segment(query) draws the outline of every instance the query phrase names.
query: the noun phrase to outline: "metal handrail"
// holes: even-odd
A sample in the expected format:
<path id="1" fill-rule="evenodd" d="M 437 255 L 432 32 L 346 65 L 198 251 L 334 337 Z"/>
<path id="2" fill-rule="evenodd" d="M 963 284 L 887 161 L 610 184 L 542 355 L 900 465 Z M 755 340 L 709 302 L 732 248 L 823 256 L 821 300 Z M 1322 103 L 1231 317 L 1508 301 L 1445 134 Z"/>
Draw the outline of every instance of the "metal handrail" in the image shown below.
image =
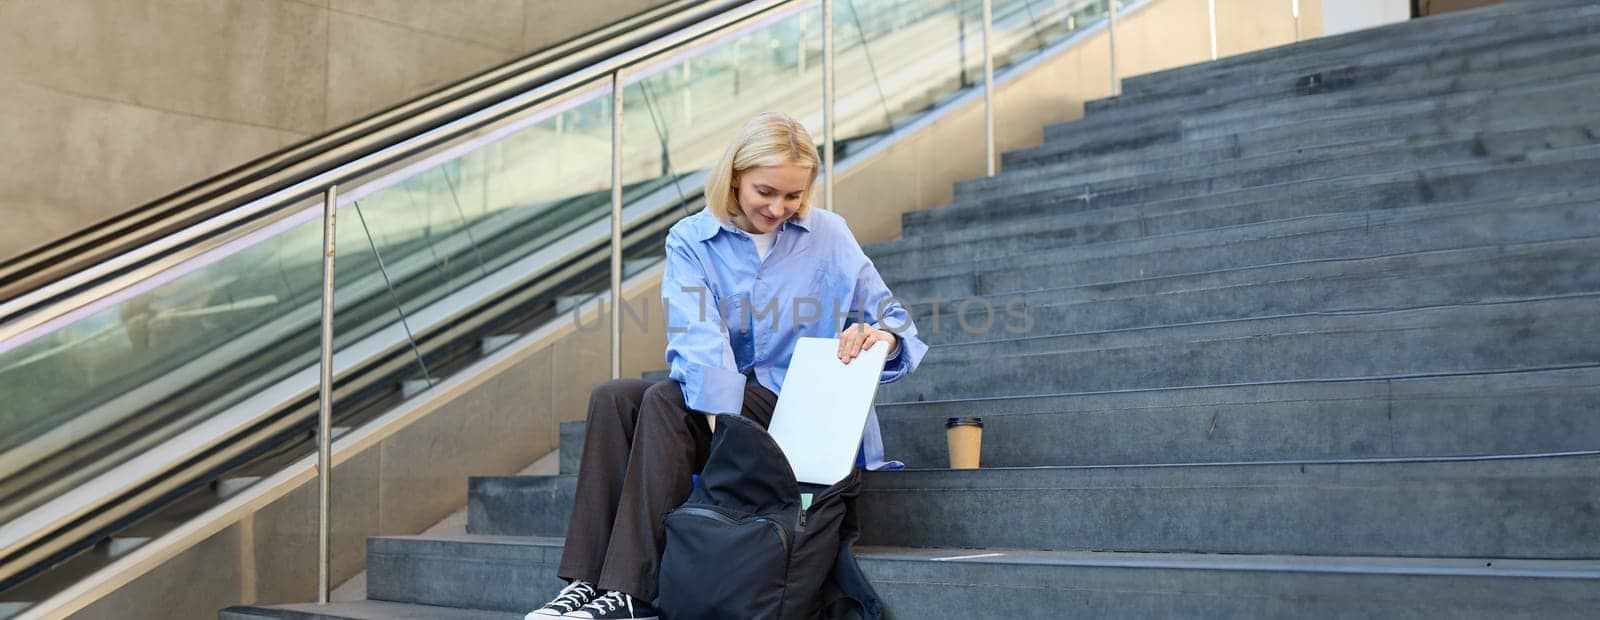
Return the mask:
<path id="1" fill-rule="evenodd" d="M 603 76 L 615 68 L 600 64 L 626 56 L 632 61 L 661 49 L 663 42 L 689 39 L 780 3 L 775 1 L 679 0 L 422 96 L 179 191 L 98 225 L 0 264 L 0 341 L 14 334 L 17 323 L 42 324 L 138 280 L 153 268 L 171 264 L 161 261 L 240 225 L 257 220 L 286 205 L 316 197 L 329 185 L 345 183 L 515 111 L 501 105 L 492 117 L 480 113 L 562 78 Z"/>

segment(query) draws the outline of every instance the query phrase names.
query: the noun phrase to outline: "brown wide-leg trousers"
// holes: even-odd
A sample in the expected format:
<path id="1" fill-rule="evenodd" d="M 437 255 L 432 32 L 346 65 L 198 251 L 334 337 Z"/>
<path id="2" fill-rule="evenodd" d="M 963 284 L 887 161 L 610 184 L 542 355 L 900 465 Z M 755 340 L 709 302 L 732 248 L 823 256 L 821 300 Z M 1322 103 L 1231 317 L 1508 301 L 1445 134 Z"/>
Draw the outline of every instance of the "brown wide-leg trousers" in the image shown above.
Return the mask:
<path id="1" fill-rule="evenodd" d="M 657 595 L 657 577 L 664 545 L 664 515 L 686 500 L 692 488 L 692 475 L 700 472 L 706 463 L 712 432 L 703 414 L 688 409 L 679 383 L 670 379 L 655 383 L 634 379 L 619 379 L 602 384 L 592 391 L 575 501 L 557 574 L 564 579 L 590 581 L 603 590 L 617 590 L 649 602 Z M 747 383 L 741 415 L 767 427 L 778 398 L 774 393 L 752 380 Z"/>

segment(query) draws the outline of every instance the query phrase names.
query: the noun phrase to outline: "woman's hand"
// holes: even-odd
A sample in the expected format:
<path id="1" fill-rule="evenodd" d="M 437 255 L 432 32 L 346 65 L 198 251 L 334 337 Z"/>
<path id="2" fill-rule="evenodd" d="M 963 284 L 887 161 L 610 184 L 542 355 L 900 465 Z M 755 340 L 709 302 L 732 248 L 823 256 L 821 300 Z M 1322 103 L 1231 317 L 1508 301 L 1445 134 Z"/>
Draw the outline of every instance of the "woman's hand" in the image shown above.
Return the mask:
<path id="1" fill-rule="evenodd" d="M 864 350 L 868 349 L 877 342 L 889 342 L 888 356 L 893 356 L 898 347 L 898 340 L 892 333 L 885 330 L 877 329 L 865 323 L 857 323 L 845 329 L 839 337 L 840 342 L 838 357 L 843 363 L 848 364 Z"/>

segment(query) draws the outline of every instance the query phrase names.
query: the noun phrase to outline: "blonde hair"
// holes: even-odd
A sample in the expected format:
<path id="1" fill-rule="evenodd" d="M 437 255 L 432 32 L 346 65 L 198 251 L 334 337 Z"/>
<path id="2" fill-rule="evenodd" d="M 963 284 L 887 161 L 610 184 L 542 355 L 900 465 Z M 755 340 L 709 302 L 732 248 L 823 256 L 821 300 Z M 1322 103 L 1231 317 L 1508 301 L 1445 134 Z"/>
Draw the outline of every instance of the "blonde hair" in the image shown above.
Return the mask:
<path id="1" fill-rule="evenodd" d="M 812 190 L 820 169 L 820 162 L 813 140 L 803 124 L 782 112 L 766 112 L 753 117 L 741 129 L 711 171 L 705 190 L 707 209 L 723 223 L 730 223 L 733 218 L 741 214 L 735 181 L 740 174 L 752 168 L 793 165 L 810 169 L 811 173 L 807 186 L 794 217 L 803 219 L 809 213 Z"/>

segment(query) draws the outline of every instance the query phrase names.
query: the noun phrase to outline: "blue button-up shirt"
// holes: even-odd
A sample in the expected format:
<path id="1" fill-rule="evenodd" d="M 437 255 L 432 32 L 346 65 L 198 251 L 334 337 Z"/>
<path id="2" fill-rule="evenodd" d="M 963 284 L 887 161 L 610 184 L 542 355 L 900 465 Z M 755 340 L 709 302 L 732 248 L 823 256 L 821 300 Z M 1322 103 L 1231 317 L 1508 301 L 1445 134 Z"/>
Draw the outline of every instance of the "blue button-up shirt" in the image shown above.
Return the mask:
<path id="1" fill-rule="evenodd" d="M 800 337 L 835 338 L 844 327 L 861 321 L 896 334 L 899 346 L 886 365 L 879 382 L 892 382 L 915 370 L 928 347 L 918 338 L 908 310 L 894 297 L 840 215 L 813 208 L 805 218 L 792 218 L 780 226 L 768 257 L 762 261 L 752 238 L 739 228 L 721 222 L 705 209 L 673 225 L 666 242 L 667 260 L 661 289 L 667 312 L 668 341 L 666 355 L 671 378 L 680 382 L 689 408 L 706 413 L 735 414 L 740 412 L 748 376 L 779 394 L 795 345 Z M 873 470 L 884 467 L 882 440 L 875 413 L 870 414 L 862 445 L 865 465 Z"/>

